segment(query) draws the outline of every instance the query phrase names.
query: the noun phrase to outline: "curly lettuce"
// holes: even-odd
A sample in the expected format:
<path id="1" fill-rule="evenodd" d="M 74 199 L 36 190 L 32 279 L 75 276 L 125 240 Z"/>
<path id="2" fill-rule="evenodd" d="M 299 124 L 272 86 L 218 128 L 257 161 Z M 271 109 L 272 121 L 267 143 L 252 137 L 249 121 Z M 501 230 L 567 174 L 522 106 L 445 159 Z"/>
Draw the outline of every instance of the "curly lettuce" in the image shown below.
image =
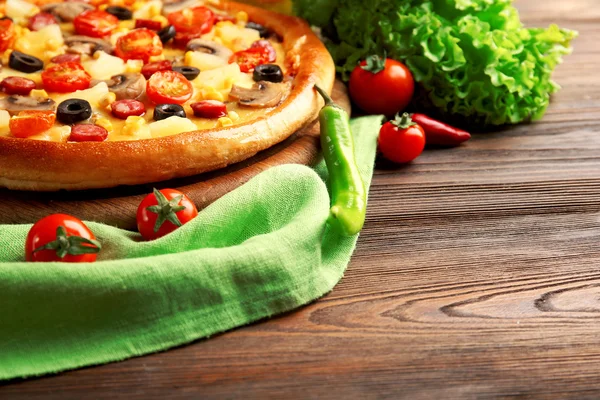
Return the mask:
<path id="1" fill-rule="evenodd" d="M 513 124 L 541 118 L 549 105 L 550 96 L 560 88 L 551 78 L 552 72 L 562 60 L 562 56 L 571 52 L 570 41 L 577 36 L 576 32 L 552 25 L 546 29 L 525 28 L 510 0 L 295 0 L 296 13 L 323 29 L 331 39 L 328 46 L 342 76 L 346 79 L 359 61 L 370 55 L 387 53 L 389 57 L 403 61 L 410 68 L 428 103 L 444 114 L 479 125 L 496 125 Z"/>

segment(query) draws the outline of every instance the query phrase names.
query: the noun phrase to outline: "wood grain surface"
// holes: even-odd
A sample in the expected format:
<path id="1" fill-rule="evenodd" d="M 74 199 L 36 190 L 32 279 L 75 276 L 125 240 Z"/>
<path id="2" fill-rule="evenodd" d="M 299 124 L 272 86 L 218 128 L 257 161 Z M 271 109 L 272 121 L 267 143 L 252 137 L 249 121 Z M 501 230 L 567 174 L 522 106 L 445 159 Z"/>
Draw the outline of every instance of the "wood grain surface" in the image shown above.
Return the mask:
<path id="1" fill-rule="evenodd" d="M 600 129 L 597 122 L 600 118 L 600 3 L 596 0 L 517 0 L 516 4 L 528 25 L 545 26 L 553 22 L 581 31 L 573 53 L 554 76 L 563 87 L 543 121 L 476 137 L 464 147 L 452 150 L 428 151 L 411 166 L 394 170 L 381 164 L 373 182 L 367 223 L 346 276 L 329 296 L 295 312 L 163 353 L 34 380 L 10 382 L 0 388 L 1 399 L 251 399 L 283 398 L 340 399 L 442 399 L 545 398 L 600 399 Z"/>
<path id="2" fill-rule="evenodd" d="M 201 210 L 219 198 L 240 186 L 261 172 L 274 166 L 292 163 L 314 165 L 320 160 L 319 127 L 318 121 L 314 121 L 283 142 L 264 151 L 245 161 L 220 170 L 191 177 L 152 184 L 85 191 L 65 191 L 45 193 L 11 191 L 0 187 L 0 224 L 33 223 L 47 215 L 54 213 L 64 213 L 74 215 L 83 220 L 100 222 L 126 229 L 136 230 L 136 210 L 142 200 L 154 188 L 176 188 L 187 194 Z M 332 94 L 333 98 L 346 110 L 350 111 L 350 102 L 345 85 L 339 80 L 335 85 Z"/>

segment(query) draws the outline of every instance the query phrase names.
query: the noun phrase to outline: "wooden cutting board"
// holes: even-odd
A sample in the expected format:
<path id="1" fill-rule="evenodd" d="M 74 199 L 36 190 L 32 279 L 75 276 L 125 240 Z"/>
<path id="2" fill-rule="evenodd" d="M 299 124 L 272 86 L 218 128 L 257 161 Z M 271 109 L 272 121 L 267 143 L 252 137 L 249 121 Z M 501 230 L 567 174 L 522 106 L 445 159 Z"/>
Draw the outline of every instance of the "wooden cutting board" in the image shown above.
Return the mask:
<path id="1" fill-rule="evenodd" d="M 179 189 L 188 195 L 196 204 L 200 210 L 222 196 L 240 186 L 261 172 L 278 165 L 294 163 L 314 166 L 320 159 L 319 124 L 315 121 L 293 135 L 285 141 L 245 161 L 220 170 L 192 177 L 145 185 L 73 192 L 64 191 L 49 193 L 11 191 L 0 188 L 0 224 L 33 223 L 44 216 L 54 213 L 65 213 L 73 215 L 83 220 L 101 222 L 127 229 L 136 229 L 135 217 L 137 208 L 142 199 L 151 192 L 153 187 L 162 188 L 170 187 Z M 345 85 L 338 81 L 334 86 L 333 99 L 349 111 L 350 103 Z"/>

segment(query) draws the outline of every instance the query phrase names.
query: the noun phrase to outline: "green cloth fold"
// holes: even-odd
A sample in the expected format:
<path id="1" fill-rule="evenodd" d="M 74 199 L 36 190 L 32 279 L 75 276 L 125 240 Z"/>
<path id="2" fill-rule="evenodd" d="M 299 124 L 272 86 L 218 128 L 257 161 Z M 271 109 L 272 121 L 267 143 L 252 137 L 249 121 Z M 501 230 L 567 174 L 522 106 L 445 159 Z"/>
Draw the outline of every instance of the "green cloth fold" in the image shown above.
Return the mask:
<path id="1" fill-rule="evenodd" d="M 315 170 L 299 165 L 284 165 L 266 171 L 205 209 L 192 221 L 166 237 L 150 242 L 143 242 L 139 234 L 92 222 L 88 224 L 104 246 L 98 262 L 91 264 L 23 263 L 24 240 L 31 225 L 0 225 L 0 380 L 52 373 L 85 366 L 110 362 L 164 350 L 297 308 L 327 294 L 342 277 L 358 238 L 343 238 L 326 227 L 330 199 L 325 185 L 326 171 L 322 163 Z M 381 121 L 380 117 L 365 117 L 351 121 L 361 172 L 368 186 L 371 180 L 378 131 Z"/>

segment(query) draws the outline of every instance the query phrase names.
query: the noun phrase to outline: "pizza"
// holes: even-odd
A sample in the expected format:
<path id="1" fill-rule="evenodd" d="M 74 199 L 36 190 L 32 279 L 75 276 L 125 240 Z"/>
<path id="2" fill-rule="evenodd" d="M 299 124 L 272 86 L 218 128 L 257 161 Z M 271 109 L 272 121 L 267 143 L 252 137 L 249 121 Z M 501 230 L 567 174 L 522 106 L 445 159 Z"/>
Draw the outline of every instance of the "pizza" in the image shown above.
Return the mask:
<path id="1" fill-rule="evenodd" d="M 329 53 L 307 24 L 299 19 L 235 2 L 187 0 L 93 0 L 68 2 L 8 0 L 0 6 L 0 186 L 11 189 L 36 191 L 77 190 L 149 183 L 199 174 L 242 161 L 284 140 L 315 119 L 322 103 L 313 87 L 316 82 L 330 92 L 335 78 L 335 67 Z"/>

